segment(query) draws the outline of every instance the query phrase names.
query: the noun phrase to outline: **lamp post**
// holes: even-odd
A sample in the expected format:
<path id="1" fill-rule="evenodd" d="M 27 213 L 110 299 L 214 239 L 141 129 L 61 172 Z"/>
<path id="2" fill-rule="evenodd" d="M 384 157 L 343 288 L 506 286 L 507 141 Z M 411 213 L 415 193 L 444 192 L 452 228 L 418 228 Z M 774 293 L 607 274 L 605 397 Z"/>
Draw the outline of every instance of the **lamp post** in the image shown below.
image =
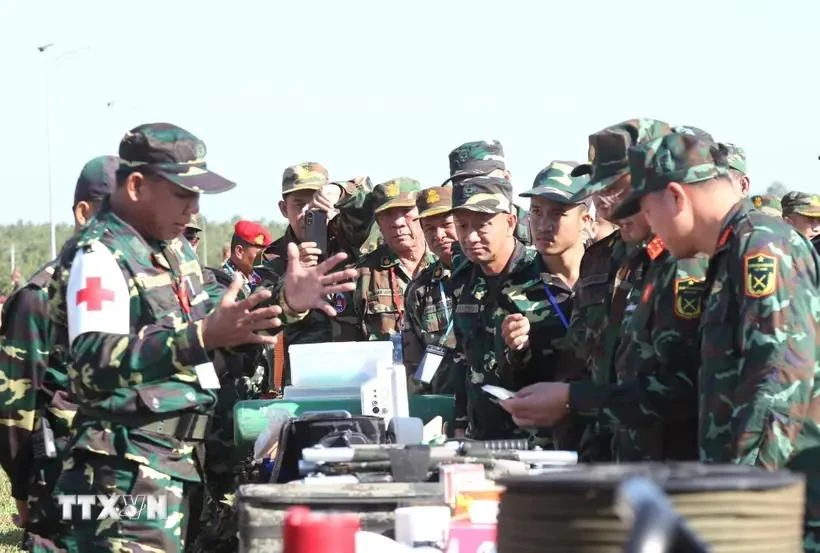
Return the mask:
<path id="1" fill-rule="evenodd" d="M 54 216 L 51 147 L 51 142 L 50 129 L 51 125 L 50 86 L 50 81 L 49 62 L 57 62 L 67 55 L 90 48 L 85 46 L 64 53 L 50 60 L 47 58 L 44 64 L 45 82 L 45 95 L 46 137 L 48 188 L 48 204 L 50 227 L 50 235 L 51 259 L 56 258 L 56 226 Z M 49 49 L 55 45 L 55 42 L 36 47 L 40 53 L 44 53 Z"/>

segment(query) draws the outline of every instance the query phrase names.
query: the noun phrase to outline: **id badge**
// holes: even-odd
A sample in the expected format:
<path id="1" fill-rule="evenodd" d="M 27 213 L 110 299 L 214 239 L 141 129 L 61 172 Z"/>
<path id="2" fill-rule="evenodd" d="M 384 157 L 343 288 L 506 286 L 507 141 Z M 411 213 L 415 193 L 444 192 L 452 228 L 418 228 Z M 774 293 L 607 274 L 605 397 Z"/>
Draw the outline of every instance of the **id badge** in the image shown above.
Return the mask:
<path id="1" fill-rule="evenodd" d="M 427 384 L 431 383 L 443 360 L 447 349 L 433 345 L 428 345 L 422 358 L 415 375 L 415 379 Z"/>
<path id="2" fill-rule="evenodd" d="M 200 385 L 204 389 L 219 389 L 221 386 L 212 361 L 195 366 L 195 372 Z"/>

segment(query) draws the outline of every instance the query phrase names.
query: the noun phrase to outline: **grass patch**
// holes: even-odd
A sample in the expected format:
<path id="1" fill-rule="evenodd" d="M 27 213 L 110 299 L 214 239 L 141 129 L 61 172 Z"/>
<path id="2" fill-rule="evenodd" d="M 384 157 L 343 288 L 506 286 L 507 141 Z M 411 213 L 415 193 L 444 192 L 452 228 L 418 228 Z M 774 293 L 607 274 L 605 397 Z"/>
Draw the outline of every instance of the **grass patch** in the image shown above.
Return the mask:
<path id="1" fill-rule="evenodd" d="M 14 499 L 11 496 L 10 484 L 4 471 L 0 470 L 0 553 L 16 553 L 24 551 L 18 548 L 21 539 L 22 531 L 13 524 L 12 519 L 12 515 L 16 514 L 16 507 Z"/>

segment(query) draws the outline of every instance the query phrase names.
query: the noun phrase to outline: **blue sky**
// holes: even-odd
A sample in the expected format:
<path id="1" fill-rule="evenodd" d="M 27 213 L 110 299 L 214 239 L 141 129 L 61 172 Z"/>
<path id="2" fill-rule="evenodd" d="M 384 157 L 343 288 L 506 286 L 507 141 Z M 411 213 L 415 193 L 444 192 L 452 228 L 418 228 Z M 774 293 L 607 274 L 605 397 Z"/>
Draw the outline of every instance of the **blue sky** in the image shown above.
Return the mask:
<path id="1" fill-rule="evenodd" d="M 585 0 L 551 1 L 420 0 L 400 3 L 383 0 L 186 2 L 145 0 L 140 2 L 0 0 L 0 66 L 3 70 L 0 110 L 0 184 L 21 201 L 5 202 L 0 221 L 47 220 L 45 76 L 48 65 L 51 96 L 51 156 L 57 220 L 69 222 L 74 182 L 84 162 L 96 155 L 116 152 L 120 137 L 128 129 L 145 122 L 168 121 L 191 130 L 207 142 L 209 166 L 240 183 L 232 192 L 202 200 L 202 211 L 208 218 L 277 217 L 281 175 L 285 166 L 310 159 L 324 163 L 334 179 L 368 173 L 376 183 L 401 174 L 417 178 L 426 186 L 437 185 L 448 175 L 447 153 L 468 139 L 497 138 L 503 142 L 517 192 L 528 189 L 536 172 L 553 159 L 581 161 L 587 154 L 587 134 L 627 118 L 645 116 L 699 127 L 746 148 L 753 189 L 760 192 L 775 179 L 793 189 L 820 192 L 820 115 L 818 85 L 820 1 L 690 0 L 686 2 Z M 55 44 L 43 55 L 35 47 L 49 42 Z"/>

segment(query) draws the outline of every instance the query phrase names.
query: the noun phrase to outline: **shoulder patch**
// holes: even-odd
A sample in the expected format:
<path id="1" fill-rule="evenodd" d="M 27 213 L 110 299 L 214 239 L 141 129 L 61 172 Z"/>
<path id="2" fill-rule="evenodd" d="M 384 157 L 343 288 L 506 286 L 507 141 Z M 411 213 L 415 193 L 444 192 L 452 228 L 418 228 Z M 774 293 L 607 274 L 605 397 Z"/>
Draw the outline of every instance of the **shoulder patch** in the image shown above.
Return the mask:
<path id="1" fill-rule="evenodd" d="M 770 295 L 775 292 L 777 285 L 777 269 L 778 259 L 771 255 L 759 252 L 746 254 L 743 259 L 744 273 L 744 295 L 751 298 L 762 298 Z"/>
<path id="2" fill-rule="evenodd" d="M 69 344 L 79 335 L 89 332 L 100 332 L 126 335 L 130 334 L 130 300 L 127 282 L 112 252 L 100 242 L 94 242 L 87 248 L 80 248 L 75 255 L 74 260 L 70 269 L 65 300 L 67 305 Z"/>
<path id="3" fill-rule="evenodd" d="M 702 307 L 705 279 L 697 279 L 690 277 L 674 280 L 674 314 L 678 317 L 684 319 L 695 319 L 700 317 L 702 313 Z"/>

